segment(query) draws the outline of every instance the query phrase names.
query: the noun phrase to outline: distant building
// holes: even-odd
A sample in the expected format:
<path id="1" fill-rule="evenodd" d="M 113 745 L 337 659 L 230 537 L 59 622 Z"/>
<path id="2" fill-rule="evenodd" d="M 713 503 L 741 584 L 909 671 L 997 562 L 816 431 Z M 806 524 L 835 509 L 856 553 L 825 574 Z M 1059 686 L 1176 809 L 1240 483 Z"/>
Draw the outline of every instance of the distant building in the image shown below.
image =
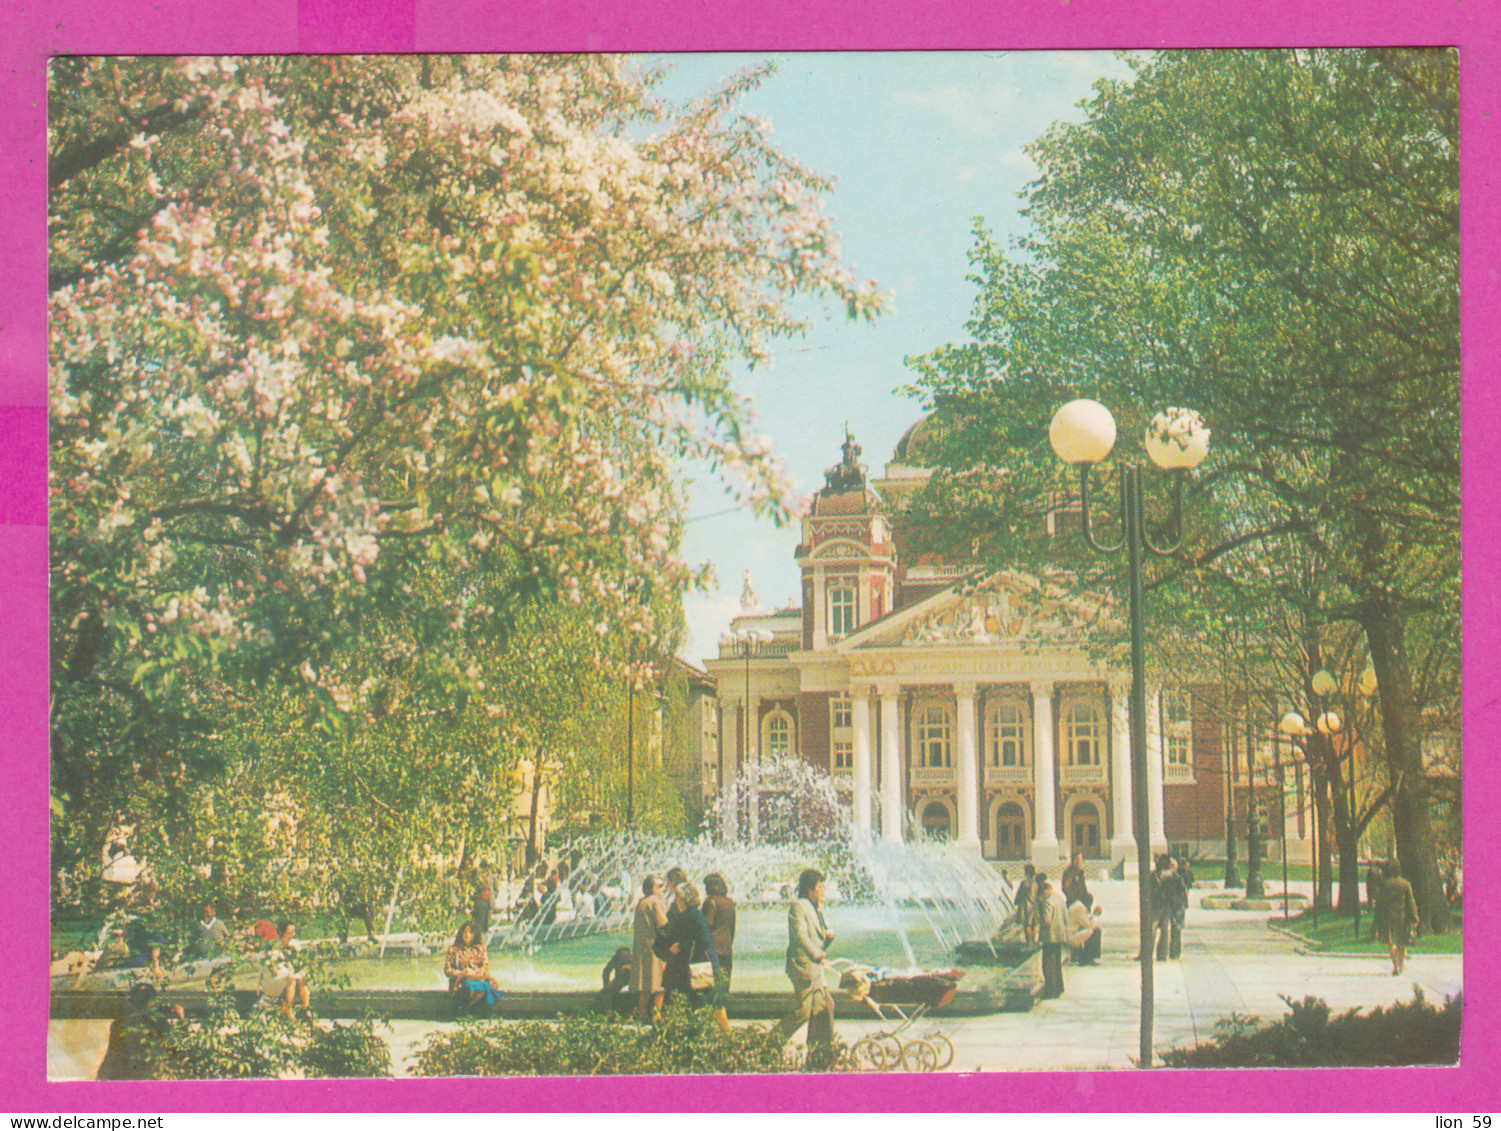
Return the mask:
<path id="1" fill-rule="evenodd" d="M 727 642 L 706 667 L 717 682 L 721 711 L 718 780 L 729 781 L 743 765 L 793 753 L 827 770 L 847 793 L 856 825 L 893 841 L 919 828 L 998 860 L 1031 861 L 1051 869 L 1076 850 L 1097 863 L 1135 861 L 1130 788 L 1129 671 L 1107 666 L 1087 650 L 1089 631 L 1105 607 L 1101 600 L 1078 597 L 1023 572 L 982 570 L 974 563 L 915 556 L 907 543 L 903 514 L 931 471 L 922 465 L 931 417 L 905 434 L 880 479 L 868 479 L 851 436 L 805 517 L 796 560 L 802 575 L 802 605 L 773 612 L 759 610 L 748 586 L 731 632 L 764 630 L 772 639 L 752 652 Z M 1221 690 L 1211 682 L 1171 686 L 1158 679 L 1148 686 L 1149 820 L 1153 847 L 1213 856 L 1224 852 L 1228 770 Z M 1280 820 L 1276 789 L 1262 772 L 1256 802 L 1273 806 L 1267 829 Z M 1242 782 L 1236 835 L 1243 842 L 1249 783 Z"/>

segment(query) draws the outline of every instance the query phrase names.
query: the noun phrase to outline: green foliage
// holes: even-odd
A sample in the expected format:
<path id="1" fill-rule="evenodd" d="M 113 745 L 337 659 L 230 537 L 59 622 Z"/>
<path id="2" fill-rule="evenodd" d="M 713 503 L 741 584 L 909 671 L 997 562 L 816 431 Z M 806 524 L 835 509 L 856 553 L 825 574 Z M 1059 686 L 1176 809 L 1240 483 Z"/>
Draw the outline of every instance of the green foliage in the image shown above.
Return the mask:
<path id="1" fill-rule="evenodd" d="M 418 1076 L 479 1076 L 534 1075 L 561 1076 L 770 1073 L 798 1070 L 777 1030 L 759 1026 L 737 1027 L 725 1035 L 714 1025 L 707 1011 L 670 1010 L 661 1024 L 640 1025 L 609 1014 L 587 1013 L 552 1021 L 466 1021 L 457 1031 L 435 1034 L 413 1054 Z M 802 1071 L 854 1071 L 847 1046 L 836 1040 L 831 1051 L 810 1050 Z"/>
<path id="2" fill-rule="evenodd" d="M 1380 1067 L 1406 1065 L 1450 1065 L 1458 1063 L 1462 1007 L 1462 998 L 1449 998 L 1441 1008 L 1427 1004 L 1420 989 L 1411 1002 L 1371 1009 L 1367 1014 L 1355 1008 L 1335 1017 L 1324 1000 L 1309 995 L 1299 1002 L 1283 996 L 1290 1013 L 1273 1024 L 1255 1028 L 1255 1018 L 1234 1015 L 1216 1024 L 1215 1038 L 1192 1049 L 1176 1049 L 1161 1054 L 1160 1061 L 1169 1068 L 1271 1067 Z"/>
<path id="3" fill-rule="evenodd" d="M 179 1022 L 151 1048 L 150 1059 L 153 1075 L 158 1079 L 185 1080 L 283 1078 L 386 1077 L 392 1076 L 389 1052 L 375 1031 L 376 1022 L 369 1019 L 350 1023 L 288 1020 L 275 1011 L 253 1011 L 243 1018 L 235 1007 L 232 993 L 213 997 L 209 1015 L 202 1021 Z"/>
<path id="4" fill-rule="evenodd" d="M 1025 194 L 1033 234 L 1004 250 L 979 226 L 971 262 L 978 293 L 966 341 L 943 346 L 912 363 L 939 423 L 932 433 L 940 468 L 913 512 L 920 531 L 938 550 L 983 547 L 1000 565 L 1065 566 L 1079 589 L 1098 589 L 1124 561 L 1095 559 L 1076 535 L 1050 536 L 1042 517 L 1078 489 L 1076 477 L 1050 453 L 1044 431 L 1058 406 L 1079 396 L 1102 400 L 1117 417 L 1119 458 L 1140 458 L 1140 438 L 1153 413 L 1175 404 L 1201 410 L 1214 436 L 1209 457 L 1194 478 L 1182 552 L 1147 568 L 1155 637 L 1166 620 L 1189 641 L 1234 615 L 1283 647 L 1277 694 L 1297 693 L 1320 663 L 1325 631 L 1356 629 L 1380 684 L 1379 749 L 1389 766 L 1398 849 L 1428 921 L 1442 925 L 1422 740 L 1457 717 L 1459 596 L 1458 74 L 1454 54 L 1442 50 L 1171 51 L 1133 62 L 1132 79 L 1099 83 L 1080 123 L 1056 125 L 1030 148 L 1041 174 Z M 1149 529 L 1165 518 L 1160 499 L 1148 505 Z"/>

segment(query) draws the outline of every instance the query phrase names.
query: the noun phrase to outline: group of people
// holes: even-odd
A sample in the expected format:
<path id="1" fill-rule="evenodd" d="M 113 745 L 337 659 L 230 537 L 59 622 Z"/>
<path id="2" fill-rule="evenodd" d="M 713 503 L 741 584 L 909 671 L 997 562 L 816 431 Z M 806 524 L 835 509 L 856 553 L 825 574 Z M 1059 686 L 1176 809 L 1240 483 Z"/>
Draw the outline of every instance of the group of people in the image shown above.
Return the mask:
<path id="1" fill-rule="evenodd" d="M 1027 943 L 1040 946 L 1044 981 L 1043 998 L 1056 998 L 1064 993 L 1062 966 L 1065 947 L 1076 965 L 1093 965 L 1099 962 L 1102 950 L 1103 933 L 1098 921 L 1100 913 L 1088 888 L 1082 853 L 1075 853 L 1056 886 L 1045 872 L 1028 863 L 1014 894 L 1015 919 L 1020 925 Z"/>
<path id="2" fill-rule="evenodd" d="M 659 1020 L 671 995 L 681 995 L 693 1009 L 700 1006 L 705 990 L 715 1023 L 723 1031 L 728 1031 L 727 1004 L 733 965 L 736 907 L 722 876 L 714 872 L 704 877 L 705 899 L 681 867 L 673 867 L 662 877 L 647 875 L 633 917 L 633 946 L 629 958 L 629 985 L 637 1000 L 635 1015 L 639 1020 Z M 623 966 L 619 952 L 604 971 L 605 990 L 620 979 Z"/>

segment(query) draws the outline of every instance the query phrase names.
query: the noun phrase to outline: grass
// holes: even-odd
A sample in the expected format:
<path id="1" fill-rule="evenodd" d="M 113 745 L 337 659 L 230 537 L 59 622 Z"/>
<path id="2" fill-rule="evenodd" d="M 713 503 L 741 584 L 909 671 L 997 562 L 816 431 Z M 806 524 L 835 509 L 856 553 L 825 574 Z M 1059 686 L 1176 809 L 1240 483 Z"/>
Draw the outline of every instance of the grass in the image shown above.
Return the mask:
<path id="1" fill-rule="evenodd" d="M 1353 918 L 1349 915 L 1324 909 L 1319 912 L 1317 928 L 1311 910 L 1295 915 L 1285 922 L 1279 917 L 1270 920 L 1273 924 L 1286 927 L 1314 943 L 1319 949 L 1330 952 L 1386 955 L 1387 947 L 1372 937 L 1375 919 L 1368 908 L 1363 908 L 1360 920 L 1360 935 L 1355 936 Z M 1456 912 L 1450 933 L 1441 935 L 1421 934 L 1409 948 L 1409 954 L 1462 954 L 1462 917 Z"/>

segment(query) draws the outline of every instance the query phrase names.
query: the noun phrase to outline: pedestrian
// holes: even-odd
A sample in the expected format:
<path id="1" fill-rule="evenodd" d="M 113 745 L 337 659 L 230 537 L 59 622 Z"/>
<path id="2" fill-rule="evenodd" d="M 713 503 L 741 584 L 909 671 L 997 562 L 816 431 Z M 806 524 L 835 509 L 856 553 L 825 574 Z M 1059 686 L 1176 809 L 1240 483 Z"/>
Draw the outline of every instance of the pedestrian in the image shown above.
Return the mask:
<path id="1" fill-rule="evenodd" d="M 368 882 L 361 876 L 343 879 L 339 887 L 341 922 L 339 937 L 341 945 L 348 943 L 348 920 L 355 917 L 365 927 L 368 941 L 373 944 L 378 943 L 373 924 L 374 902 L 370 895 Z"/>
<path id="2" fill-rule="evenodd" d="M 704 879 L 704 886 L 707 897 L 704 902 L 703 909 L 726 985 L 727 994 L 733 971 L 733 951 L 736 928 L 736 902 L 729 896 L 727 884 L 720 873 L 709 873 Z"/>
<path id="3" fill-rule="evenodd" d="M 477 924 L 468 920 L 459 928 L 452 945 L 448 948 L 444 971 L 449 980 L 449 990 L 456 1010 L 460 1011 L 478 1005 L 482 1000 L 487 1007 L 495 1004 L 502 992 L 489 970 L 486 944 Z"/>
<path id="4" fill-rule="evenodd" d="M 1102 952 L 1102 931 L 1097 922 L 1099 909 L 1093 906 L 1092 896 L 1086 891 L 1079 900 L 1069 902 L 1067 906 L 1067 933 L 1065 941 L 1070 948 L 1073 962 L 1077 965 L 1096 965 Z"/>
<path id="5" fill-rule="evenodd" d="M 1036 878 L 1036 867 L 1029 863 L 1024 867 L 1024 877 L 1017 885 L 1014 896 L 1014 916 L 1023 928 L 1025 940 L 1030 945 L 1036 942 L 1036 926 L 1034 897 Z"/>
<path id="6" fill-rule="evenodd" d="M 230 933 L 228 927 L 216 916 L 216 904 L 212 899 L 204 903 L 200 919 L 195 924 L 191 955 L 196 958 L 211 958 L 221 954 L 228 950 L 230 945 Z"/>
<path id="7" fill-rule="evenodd" d="M 612 1010 L 623 1013 L 630 1009 L 629 996 L 631 989 L 633 958 L 631 949 L 620 946 L 602 970 L 602 986 L 597 1000 L 597 1007 L 602 1010 Z"/>
<path id="8" fill-rule="evenodd" d="M 1039 889 L 1039 935 L 1042 951 L 1042 966 L 1044 981 L 1042 998 L 1051 999 L 1060 997 L 1064 991 L 1062 968 L 1062 953 L 1068 934 L 1066 911 L 1060 894 L 1056 892 L 1050 881 L 1043 880 Z"/>
<path id="9" fill-rule="evenodd" d="M 472 894 L 472 921 L 475 929 L 483 939 L 488 931 L 493 904 L 493 892 L 488 875 L 488 864 L 482 862 L 474 874 L 474 884 Z"/>
<path id="10" fill-rule="evenodd" d="M 1365 875 L 1365 891 L 1367 905 L 1374 910 L 1379 900 L 1381 886 L 1384 880 L 1383 867 L 1380 863 L 1373 861 L 1368 865 Z M 1375 933 L 1375 924 L 1373 919 L 1372 930 L 1373 938 Z"/>
<path id="11" fill-rule="evenodd" d="M 1066 904 L 1072 904 L 1088 894 L 1085 872 L 1083 866 L 1084 854 L 1077 850 L 1073 855 L 1070 864 L 1063 873 L 1061 879 L 1061 887 L 1063 898 Z"/>
<path id="12" fill-rule="evenodd" d="M 698 889 L 685 878 L 678 886 L 676 896 L 678 914 L 668 926 L 669 956 L 664 974 L 664 984 L 669 994 L 676 993 L 686 997 L 690 1008 L 700 1007 L 700 990 L 709 992 L 709 1004 L 717 1026 L 726 1033 L 729 1028 L 723 1005 L 719 1000 L 720 975 L 719 970 L 720 961 L 714 947 L 708 923 L 703 913 Z"/>
<path id="13" fill-rule="evenodd" d="M 186 1020 L 181 1005 L 159 1006 L 156 1002 L 158 991 L 156 986 L 148 983 L 137 983 L 127 991 L 124 1015 L 111 1022 L 106 1053 L 96 1073 L 96 1080 L 142 1080 L 155 1078 L 153 1061 L 158 1057 L 161 1042 L 168 1037 L 174 1023 Z"/>
<path id="14" fill-rule="evenodd" d="M 277 925 L 277 938 L 267 944 L 262 956 L 263 971 L 259 987 L 260 995 L 268 1001 L 276 1003 L 284 1017 L 291 1019 L 294 1001 L 300 1006 L 305 1018 L 310 1015 L 310 997 L 306 972 L 295 959 L 300 946 L 296 939 L 296 928 L 290 921 L 283 919 Z"/>
<path id="15" fill-rule="evenodd" d="M 642 897 L 636 905 L 633 925 L 632 971 L 633 989 L 638 995 L 637 1019 L 660 1021 L 664 994 L 663 978 L 665 963 L 656 952 L 656 943 L 667 927 L 667 909 L 663 894 L 667 885 L 664 880 L 649 874 L 642 883 Z"/>
<path id="16" fill-rule="evenodd" d="M 1384 878 L 1380 891 L 1376 913 L 1377 938 L 1388 945 L 1394 976 L 1400 975 L 1405 965 L 1406 952 L 1414 937 L 1419 924 L 1419 913 L 1411 883 L 1401 876 L 1398 864 L 1394 861 L 1387 861 L 1383 868 Z"/>
<path id="17" fill-rule="evenodd" d="M 1186 916 L 1187 894 L 1173 858 L 1166 852 L 1157 857 L 1156 868 L 1151 877 L 1152 910 L 1157 938 L 1155 956 L 1157 961 L 1180 958 L 1181 949 L 1181 935 Z"/>
<path id="18" fill-rule="evenodd" d="M 1186 854 L 1177 860 L 1177 870 L 1185 891 L 1185 895 L 1195 887 L 1195 881 L 1190 860 Z"/>
<path id="19" fill-rule="evenodd" d="M 822 910 L 825 894 L 826 877 L 818 869 L 808 868 L 801 873 L 797 887 L 797 896 L 788 907 L 788 941 L 785 970 L 792 984 L 795 1007 L 780 1021 L 779 1029 L 784 1040 L 790 1039 L 805 1023 L 809 1026 L 809 1044 L 824 1027 L 812 1024 L 816 1015 L 823 1014 L 828 1018 L 828 1028 L 831 1038 L 833 1002 L 825 979 L 822 965 L 834 936 L 828 929 Z"/>

